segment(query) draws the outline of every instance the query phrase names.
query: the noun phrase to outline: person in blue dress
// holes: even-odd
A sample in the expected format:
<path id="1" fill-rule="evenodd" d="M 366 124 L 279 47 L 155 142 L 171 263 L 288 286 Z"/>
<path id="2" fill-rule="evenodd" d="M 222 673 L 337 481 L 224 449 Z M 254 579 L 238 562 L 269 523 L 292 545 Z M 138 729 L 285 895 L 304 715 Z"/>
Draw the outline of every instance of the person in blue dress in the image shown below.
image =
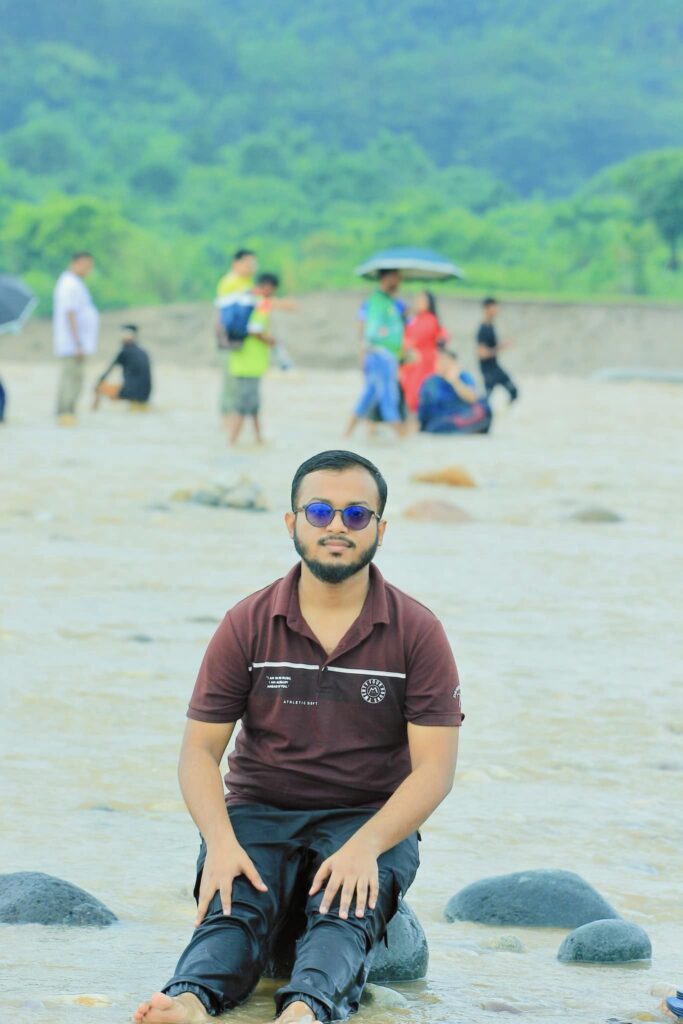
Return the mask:
<path id="1" fill-rule="evenodd" d="M 451 433 L 468 434 L 489 432 L 492 420 L 492 411 L 486 398 L 478 395 L 474 377 L 462 369 L 456 353 L 444 348 L 438 354 L 435 374 L 427 378 L 422 384 L 419 395 L 418 416 L 421 431 L 432 433 Z"/>

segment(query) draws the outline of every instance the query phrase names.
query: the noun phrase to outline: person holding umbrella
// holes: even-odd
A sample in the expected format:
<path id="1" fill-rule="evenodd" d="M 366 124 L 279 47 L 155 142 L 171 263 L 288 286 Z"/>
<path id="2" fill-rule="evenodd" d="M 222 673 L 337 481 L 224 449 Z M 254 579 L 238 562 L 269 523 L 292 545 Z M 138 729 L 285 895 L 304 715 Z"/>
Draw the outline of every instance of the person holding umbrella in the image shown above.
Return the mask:
<path id="1" fill-rule="evenodd" d="M 7 333 L 18 333 L 37 305 L 38 301 L 28 287 L 19 279 L 10 275 L 0 274 L 0 334 Z M 0 423 L 4 422 L 7 398 L 7 394 L 1 380 L 0 382 Z"/>
<path id="2" fill-rule="evenodd" d="M 398 376 L 399 359 L 402 351 L 404 324 L 394 298 L 402 280 L 400 270 L 384 268 L 378 271 L 378 287 L 368 301 L 364 323 L 363 337 L 365 346 L 364 367 L 364 387 L 348 426 L 346 436 L 350 436 L 360 419 L 368 419 L 374 407 L 378 408 L 383 421 L 388 423 L 401 435 L 402 430 Z"/>
<path id="3" fill-rule="evenodd" d="M 55 286 L 53 304 L 53 334 L 55 355 L 63 362 L 57 400 L 57 413 L 59 425 L 68 426 L 75 425 L 77 404 L 83 387 L 85 359 L 96 352 L 99 332 L 99 314 L 84 280 L 91 272 L 94 266 L 93 255 L 86 251 L 79 251 L 73 255 L 68 268 L 61 274 Z"/>

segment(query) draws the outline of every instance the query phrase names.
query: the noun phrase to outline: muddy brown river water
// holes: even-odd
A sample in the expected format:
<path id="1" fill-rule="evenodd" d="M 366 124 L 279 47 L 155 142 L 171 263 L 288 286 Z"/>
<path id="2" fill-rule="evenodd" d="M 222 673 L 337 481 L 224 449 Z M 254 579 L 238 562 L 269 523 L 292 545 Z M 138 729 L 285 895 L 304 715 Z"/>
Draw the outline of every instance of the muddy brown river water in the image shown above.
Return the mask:
<path id="1" fill-rule="evenodd" d="M 466 716 L 455 788 L 424 829 L 421 872 L 408 897 L 429 936 L 430 964 L 426 981 L 397 986 L 410 1002 L 405 1011 L 361 1011 L 363 1021 L 478 1024 L 508 1016 L 483 1008 L 494 999 L 515 1005 L 526 1021 L 570 1024 L 658 1019 L 653 984 L 683 982 L 683 658 L 681 595 L 683 567 L 683 389 L 665 385 L 592 383 L 554 378 L 522 380 L 524 400 L 498 417 L 492 437 L 355 440 L 353 447 L 377 461 L 389 481 L 388 530 L 378 563 L 387 577 L 427 604 L 444 620 L 460 667 Z M 142 416 L 112 407 L 84 416 L 78 430 L 56 430 L 49 417 L 56 375 L 52 365 L 16 364 L 2 371 L 11 388 L 12 418 L 0 434 L 2 473 L 0 512 L 2 708 L 0 735 L 2 746 L 0 871 L 39 870 L 71 880 L 101 898 L 121 920 L 105 931 L 0 925 L 2 1018 L 15 1024 L 111 1024 L 126 1021 L 137 1002 L 166 980 L 191 929 L 196 833 L 178 793 L 175 768 L 187 700 L 201 656 L 218 620 L 233 602 L 284 573 L 294 560 L 281 520 L 293 471 L 304 456 L 341 443 L 340 430 L 358 387 L 354 372 L 295 371 L 266 380 L 264 422 L 269 446 L 229 452 L 216 425 L 214 374 L 159 367 L 155 410 Z M 483 876 L 538 867 L 567 868 L 585 877 L 627 918 L 645 927 L 654 945 L 652 962 L 617 967 L 561 965 L 555 957 L 565 932 L 446 923 L 442 909 L 453 892 Z M 245 472 L 262 484 L 269 512 L 225 511 L 169 501 L 174 490 L 235 479 Z M 453 526 L 403 519 L 407 504 L 429 496 L 454 501 L 473 519 Z M 479 486 L 458 491 L 410 483 L 415 470 L 465 465 Z M 237 1023 L 269 1020 L 273 983 L 265 983 L 251 1002 L 231 1016 Z M 623 518 L 615 524 L 576 522 L 571 515 L 591 505 L 611 509 Z M 526 952 L 493 951 L 488 944 L 505 933 L 518 936 Z"/>

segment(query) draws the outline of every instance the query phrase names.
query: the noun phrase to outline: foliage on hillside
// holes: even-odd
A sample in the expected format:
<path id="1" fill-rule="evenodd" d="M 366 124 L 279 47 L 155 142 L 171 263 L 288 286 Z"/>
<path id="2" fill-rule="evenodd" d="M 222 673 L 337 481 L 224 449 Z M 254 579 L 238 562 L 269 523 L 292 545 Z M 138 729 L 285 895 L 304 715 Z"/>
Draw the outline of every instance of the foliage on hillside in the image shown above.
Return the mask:
<path id="1" fill-rule="evenodd" d="M 660 0 L 653 9 L 631 0 L 590 0 L 570 10 L 560 0 L 400 1 L 392 5 L 309 1 L 185 0 L 72 0 L 67 6 L 38 0 L 0 0 L 0 268 L 24 274 L 48 306 L 51 284 L 72 248 L 92 248 L 99 264 L 92 288 L 103 305 L 206 297 L 237 244 L 253 244 L 293 289 L 350 285 L 352 267 L 380 245 L 419 244 L 442 249 L 467 270 L 469 288 L 514 292 L 683 298 L 677 267 L 682 216 L 682 151 L 642 152 L 674 143 L 683 133 L 683 77 L 680 73 L 681 20 L 678 0 Z"/>

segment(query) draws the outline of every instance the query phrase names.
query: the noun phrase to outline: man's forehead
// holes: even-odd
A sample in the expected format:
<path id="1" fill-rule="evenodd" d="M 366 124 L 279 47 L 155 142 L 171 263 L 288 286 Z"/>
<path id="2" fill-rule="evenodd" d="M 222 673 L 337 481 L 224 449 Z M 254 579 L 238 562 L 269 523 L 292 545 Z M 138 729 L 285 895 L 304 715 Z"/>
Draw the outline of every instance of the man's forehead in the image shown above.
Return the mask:
<path id="1" fill-rule="evenodd" d="M 299 499 L 309 500 L 313 497 L 331 499 L 338 495 L 344 499 L 361 500 L 368 502 L 376 502 L 378 495 L 377 485 L 372 475 L 360 465 L 339 471 L 331 470 L 318 470 L 309 474 L 302 480 L 299 492 Z"/>

